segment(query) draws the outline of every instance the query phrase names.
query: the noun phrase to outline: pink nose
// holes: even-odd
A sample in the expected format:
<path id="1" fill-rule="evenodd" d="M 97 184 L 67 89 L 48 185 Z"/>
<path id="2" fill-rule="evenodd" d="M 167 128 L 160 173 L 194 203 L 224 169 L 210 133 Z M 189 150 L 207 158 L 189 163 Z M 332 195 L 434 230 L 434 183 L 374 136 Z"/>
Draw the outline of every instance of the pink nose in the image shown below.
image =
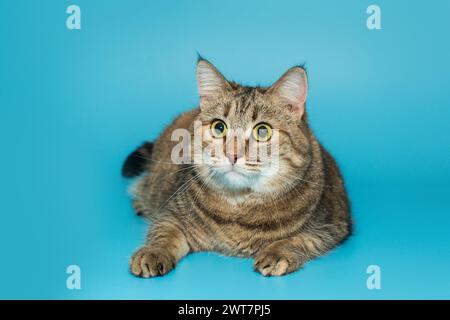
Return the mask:
<path id="1" fill-rule="evenodd" d="M 229 153 L 228 152 L 227 157 L 232 165 L 233 165 L 237 162 L 237 158 L 238 158 L 236 153 Z"/>

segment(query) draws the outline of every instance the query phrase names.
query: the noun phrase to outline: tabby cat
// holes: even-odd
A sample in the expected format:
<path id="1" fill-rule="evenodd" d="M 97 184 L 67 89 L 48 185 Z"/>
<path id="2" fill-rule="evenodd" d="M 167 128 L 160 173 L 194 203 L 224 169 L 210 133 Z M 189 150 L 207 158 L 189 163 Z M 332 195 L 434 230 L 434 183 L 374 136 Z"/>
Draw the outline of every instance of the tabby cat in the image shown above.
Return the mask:
<path id="1" fill-rule="evenodd" d="M 306 71 L 298 65 L 290 69 L 270 87 L 248 87 L 229 81 L 207 60 L 199 58 L 197 65 L 197 79 L 200 98 L 199 108 L 184 113 L 171 124 L 154 143 L 146 142 L 128 157 L 121 171 L 125 177 L 138 177 L 132 191 L 134 210 L 152 222 L 144 245 L 133 254 L 130 264 L 131 271 L 134 275 L 146 278 L 164 275 L 172 270 L 180 259 L 192 252 L 215 251 L 225 255 L 254 258 L 254 269 L 265 276 L 280 276 L 298 270 L 309 260 L 325 253 L 340 244 L 351 232 L 350 205 L 339 169 L 335 161 L 314 136 L 308 124 L 305 108 L 308 87 Z M 202 147 L 212 143 L 217 151 L 209 155 L 209 161 L 179 164 L 173 161 L 173 149 L 179 141 L 173 141 L 172 134 L 178 128 L 195 135 L 195 121 L 201 123 Z M 277 132 L 278 163 L 275 169 L 273 163 L 257 157 L 256 161 L 249 161 L 249 143 L 254 140 L 260 146 L 266 145 L 275 131 Z M 244 143 L 228 148 L 232 130 L 240 130 Z"/>

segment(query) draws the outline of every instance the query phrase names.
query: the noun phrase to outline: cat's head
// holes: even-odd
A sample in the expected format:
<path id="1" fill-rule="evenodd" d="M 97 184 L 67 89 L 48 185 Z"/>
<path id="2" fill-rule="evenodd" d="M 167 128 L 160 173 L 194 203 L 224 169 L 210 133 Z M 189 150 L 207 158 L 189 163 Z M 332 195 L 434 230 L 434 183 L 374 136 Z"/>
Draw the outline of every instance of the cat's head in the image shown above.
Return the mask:
<path id="1" fill-rule="evenodd" d="M 197 66 L 197 79 L 200 98 L 200 112 L 197 119 L 201 125 L 199 129 L 203 137 L 202 148 L 203 160 L 198 167 L 199 174 L 206 181 L 223 188 L 233 190 L 245 189 L 260 192 L 273 192 L 293 184 L 308 164 L 310 150 L 306 120 L 305 107 L 308 86 L 306 71 L 301 67 L 297 66 L 288 70 L 271 87 L 248 87 L 229 81 L 207 60 L 199 59 Z"/>

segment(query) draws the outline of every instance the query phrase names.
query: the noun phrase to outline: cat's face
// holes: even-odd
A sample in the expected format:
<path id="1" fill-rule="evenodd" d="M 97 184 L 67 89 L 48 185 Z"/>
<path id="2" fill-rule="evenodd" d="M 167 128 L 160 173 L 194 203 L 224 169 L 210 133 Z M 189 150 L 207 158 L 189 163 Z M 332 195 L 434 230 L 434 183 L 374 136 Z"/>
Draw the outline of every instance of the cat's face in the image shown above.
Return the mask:
<path id="1" fill-rule="evenodd" d="M 309 163 L 309 146 L 305 131 L 302 127 L 307 89 L 307 81 L 305 71 L 299 67 L 290 68 L 271 88 L 246 87 L 227 81 L 212 64 L 204 60 L 199 60 L 197 70 L 197 74 L 200 96 L 200 113 L 197 120 L 201 121 L 201 126 L 197 127 L 202 136 L 202 154 L 203 160 L 198 167 L 198 171 L 203 180 L 207 183 L 231 190 L 248 189 L 258 192 L 275 192 L 281 188 L 286 188 L 293 184 Z"/>

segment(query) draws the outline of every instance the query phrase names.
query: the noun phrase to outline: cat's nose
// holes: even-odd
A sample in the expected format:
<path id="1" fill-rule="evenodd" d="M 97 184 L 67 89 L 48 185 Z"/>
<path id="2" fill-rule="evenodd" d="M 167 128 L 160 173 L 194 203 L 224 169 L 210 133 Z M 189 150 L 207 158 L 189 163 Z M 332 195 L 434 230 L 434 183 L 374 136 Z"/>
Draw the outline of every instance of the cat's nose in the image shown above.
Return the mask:
<path id="1" fill-rule="evenodd" d="M 237 153 L 227 153 L 227 157 L 232 165 L 234 165 L 237 161 L 238 157 Z"/>

